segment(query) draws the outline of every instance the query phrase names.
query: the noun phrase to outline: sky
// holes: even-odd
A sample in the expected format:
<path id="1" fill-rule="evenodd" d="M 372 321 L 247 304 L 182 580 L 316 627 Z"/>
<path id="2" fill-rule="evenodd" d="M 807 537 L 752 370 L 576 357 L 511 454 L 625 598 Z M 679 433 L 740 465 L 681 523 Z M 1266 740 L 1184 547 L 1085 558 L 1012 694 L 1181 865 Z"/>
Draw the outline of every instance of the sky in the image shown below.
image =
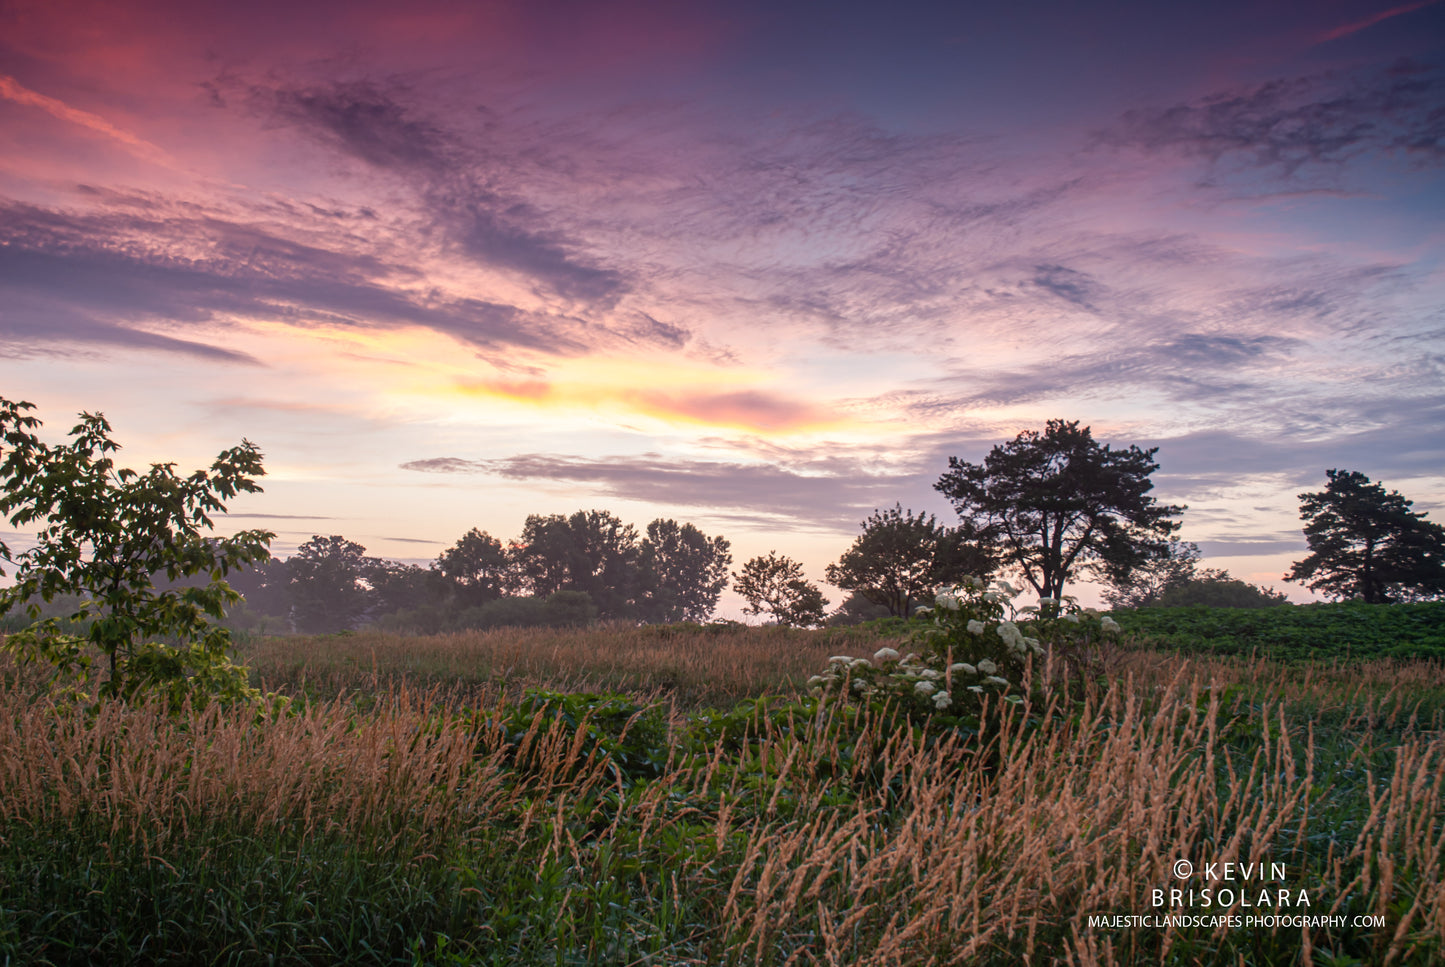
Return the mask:
<path id="1" fill-rule="evenodd" d="M 528 515 L 603 508 L 638 526 L 669 516 L 731 540 L 735 564 L 771 550 L 795 557 L 819 583 L 873 510 L 898 504 L 957 522 L 934 485 L 953 455 L 967 461 L 1053 417 L 1079 421 L 1112 447 L 1157 447 L 1156 497 L 1186 507 L 1182 532 L 1214 567 L 1312 599 L 1280 578 L 1305 553 L 1297 495 L 1324 487 L 1326 468 L 1359 470 L 1445 520 L 1445 1 L 1214 2 L 820 3 L 791 1 L 203 2 L 0 0 L 0 397 L 33 401 L 56 443 L 79 411 L 104 412 L 130 466 L 173 461 L 186 471 L 247 438 L 265 452 L 264 493 L 236 499 L 220 529 L 269 528 L 281 557 L 315 534 L 342 534 L 380 557 L 426 563 L 472 527 L 513 538 Z"/>

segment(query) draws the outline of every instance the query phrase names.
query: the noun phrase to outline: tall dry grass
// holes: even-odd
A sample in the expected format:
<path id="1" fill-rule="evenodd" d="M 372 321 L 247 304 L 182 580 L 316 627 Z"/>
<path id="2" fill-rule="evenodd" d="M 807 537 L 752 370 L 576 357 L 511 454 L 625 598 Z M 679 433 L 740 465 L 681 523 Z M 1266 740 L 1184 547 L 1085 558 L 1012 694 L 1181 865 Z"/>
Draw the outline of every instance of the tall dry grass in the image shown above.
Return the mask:
<path id="1" fill-rule="evenodd" d="M 751 960 L 762 961 L 780 944 L 804 962 L 836 964 L 981 963 L 1133 964 L 1177 957 L 1180 963 L 1234 963 L 1232 951 L 1272 949 L 1287 961 L 1310 963 L 1315 949 L 1342 949 L 1341 931 L 1274 929 L 1251 933 L 1224 926 L 1203 930 L 1106 929 L 1089 925 L 1090 914 L 1154 914 L 1153 889 L 1179 886 L 1170 865 L 1181 857 L 1202 864 L 1284 862 L 1291 890 L 1306 890 L 1313 913 L 1377 913 L 1388 924 L 1370 939 L 1371 963 L 1432 962 L 1445 942 L 1445 745 L 1440 736 L 1410 738 L 1399 746 L 1385 775 L 1369 775 L 1367 813 L 1355 828 L 1340 831 L 1313 817 L 1313 804 L 1331 791 L 1316 784 L 1313 742 L 1291 735 L 1274 713 L 1264 720 L 1279 723 L 1254 753 L 1241 757 L 1229 748 L 1217 698 L 1175 685 L 1149 707 L 1124 688 L 1113 688 L 1064 727 L 1050 709 L 1035 742 L 1024 741 L 1019 721 L 999 738 L 1002 766 L 995 775 L 949 769 L 940 750 L 905 747 L 908 809 L 890 823 L 880 823 L 881 804 L 841 820 L 753 828 L 732 894 L 747 900 L 730 908 Z M 1238 906 L 1190 913 L 1252 913 Z"/>
<path id="2" fill-rule="evenodd" d="M 383 688 L 403 682 L 417 688 L 440 682 L 456 689 L 480 683 L 504 682 L 516 690 L 530 686 L 573 691 L 609 691 L 645 695 L 666 693 L 685 707 L 724 706 L 767 692 L 792 692 L 825 665 L 828 657 L 840 649 L 869 654 L 878 647 L 875 636 L 859 631 L 808 631 L 776 627 L 604 625 L 585 629 L 512 628 L 414 636 L 372 631 L 336 636 L 294 636 L 259 638 L 243 642 L 240 650 L 256 678 L 267 687 L 332 695 L 342 688 Z"/>
<path id="3" fill-rule="evenodd" d="M 834 723 L 760 720 L 750 740 L 734 736 L 675 759 L 661 780 L 629 787 L 590 750 L 585 725 L 535 719 L 520 737 L 501 734 L 501 708 L 449 712 L 430 696 L 397 691 L 363 714 L 345 702 L 313 703 L 296 716 L 256 726 L 250 716 L 212 708 L 177 719 L 148 706 L 103 708 L 95 718 L 35 704 L 15 691 L 0 694 L 0 832 L 97 823 L 163 860 L 201 829 L 221 827 L 249 837 L 287 827 L 300 837 L 350 836 L 370 848 L 468 868 L 470 851 L 498 845 L 537 915 L 548 942 L 595 963 L 634 963 L 644 947 L 656 963 L 889 965 L 944 964 L 1328 963 L 1327 953 L 1349 953 L 1371 964 L 1433 963 L 1445 945 L 1445 736 L 1412 727 L 1383 743 L 1374 718 L 1358 718 L 1350 749 L 1324 748 L 1309 727 L 1290 722 L 1277 701 L 1234 713 L 1222 707 L 1223 692 L 1176 668 L 1174 677 L 1118 681 L 1077 706 L 1019 709 L 1004 721 L 987 758 L 868 717 L 843 731 Z M 1153 889 L 1178 886 L 1170 865 L 1179 858 L 1205 863 L 1283 862 L 1290 890 L 1307 892 L 1310 912 L 1381 915 L 1381 929 L 1114 928 L 1091 925 L 1089 915 L 1153 914 Z M 491 898 L 474 902 L 477 956 L 501 941 L 488 911 L 499 904 L 496 867 L 457 888 Z M 1239 672 L 1266 682 L 1266 669 Z"/>

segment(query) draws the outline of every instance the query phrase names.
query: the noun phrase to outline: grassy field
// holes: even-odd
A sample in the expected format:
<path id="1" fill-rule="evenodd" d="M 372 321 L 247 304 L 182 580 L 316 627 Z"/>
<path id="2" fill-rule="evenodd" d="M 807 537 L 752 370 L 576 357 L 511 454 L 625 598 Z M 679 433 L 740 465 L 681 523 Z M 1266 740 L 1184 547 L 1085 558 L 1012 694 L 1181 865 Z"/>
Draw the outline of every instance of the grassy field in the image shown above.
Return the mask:
<path id="1" fill-rule="evenodd" d="M 745 964 L 1434 964 L 1445 958 L 1445 666 L 1436 660 L 1356 659 L 1309 664 L 1225 655 L 1181 657 L 1133 642 L 1106 652 L 1100 680 L 1077 694 L 1000 710 L 983 749 L 872 715 L 816 708 L 802 686 L 834 653 L 868 657 L 882 642 L 874 634 L 693 627 L 509 632 L 413 638 L 375 634 L 253 640 L 243 649 L 258 679 L 298 697 L 291 714 L 267 720 L 214 708 L 175 717 L 149 706 L 71 712 L 48 704 L 11 668 L 0 694 L 0 963 Z M 1302 914 L 1341 922 L 1244 924 L 1244 917 Z"/>

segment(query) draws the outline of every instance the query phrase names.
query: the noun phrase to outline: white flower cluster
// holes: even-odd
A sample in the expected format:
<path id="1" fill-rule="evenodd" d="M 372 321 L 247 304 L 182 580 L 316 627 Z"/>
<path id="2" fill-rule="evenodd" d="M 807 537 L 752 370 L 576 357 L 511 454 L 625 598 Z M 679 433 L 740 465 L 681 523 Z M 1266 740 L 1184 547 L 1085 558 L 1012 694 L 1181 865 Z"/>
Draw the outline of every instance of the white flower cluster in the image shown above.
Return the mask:
<path id="1" fill-rule="evenodd" d="M 940 711 L 957 705 L 958 695 L 976 701 L 974 697 L 1000 693 L 1004 701 L 1021 702 L 1013 684 L 1032 657 L 1047 657 L 1049 647 L 1039 639 L 1073 638 L 1093 627 L 1117 634 L 1120 626 L 1111 618 L 1080 610 L 1073 598 L 1041 598 L 1038 607 L 1015 608 L 1013 601 L 1020 591 L 1004 580 L 991 583 L 975 577 L 965 577 L 955 586 L 938 590 L 931 608 L 920 608 L 917 613 L 932 618 L 920 636 L 924 656 L 881 647 L 871 659 L 833 656 L 826 671 L 807 682 L 815 695 L 836 694 L 881 698 L 924 704 Z M 972 661 L 953 661 L 949 656 L 961 652 Z M 1033 638 L 1024 631 L 1038 629 Z"/>
<path id="2" fill-rule="evenodd" d="M 1003 621 L 997 627 L 997 632 L 1006 645 L 1017 655 L 1023 656 L 1030 651 L 1039 656 L 1043 656 L 1045 652 L 1038 639 L 1025 636 L 1013 621 Z"/>

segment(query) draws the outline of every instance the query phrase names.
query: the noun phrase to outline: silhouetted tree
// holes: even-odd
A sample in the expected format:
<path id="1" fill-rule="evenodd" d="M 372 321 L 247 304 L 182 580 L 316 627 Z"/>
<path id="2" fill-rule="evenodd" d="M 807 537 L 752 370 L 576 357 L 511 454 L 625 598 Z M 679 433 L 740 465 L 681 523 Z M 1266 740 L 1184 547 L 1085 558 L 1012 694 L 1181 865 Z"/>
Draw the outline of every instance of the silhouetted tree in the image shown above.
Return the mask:
<path id="1" fill-rule="evenodd" d="M 858 625 L 868 621 L 891 617 L 887 607 L 873 602 L 858 592 L 851 592 L 836 609 L 827 616 L 826 624 L 831 627 Z"/>
<path id="2" fill-rule="evenodd" d="M 297 553 L 288 559 L 288 595 L 291 605 L 291 617 L 298 630 L 309 633 L 325 633 L 353 628 L 373 604 L 374 596 L 365 576 L 381 563 L 365 555 L 365 547 L 338 535 L 323 537 L 317 535 L 299 547 Z"/>
<path id="3" fill-rule="evenodd" d="M 458 605 L 462 607 L 477 606 L 500 597 L 514 588 L 517 582 L 515 564 L 500 540 L 483 531 L 473 528 L 461 537 L 455 545 L 443 551 L 434 565 L 435 569 L 447 578 L 454 589 Z"/>
<path id="4" fill-rule="evenodd" d="M 860 524 L 862 532 L 837 563 L 829 565 L 825 573 L 828 582 L 842 589 L 856 592 L 887 609 L 888 614 L 907 617 L 916 605 L 930 600 L 941 585 L 953 584 L 970 574 L 982 578 L 991 574 L 996 564 L 989 550 L 970 538 L 967 527 L 951 529 L 937 525 L 934 515 L 902 510 L 900 504 L 891 509 L 874 513 Z"/>
<path id="5" fill-rule="evenodd" d="M 1185 508 L 1160 505 L 1149 495 L 1151 475 L 1159 466 L 1151 459 L 1158 448 L 1115 450 L 1095 442 L 1088 427 L 1080 429 L 1077 421 L 1049 420 L 1043 433 L 1027 430 L 1010 442 L 993 448 L 982 464 L 969 464 L 954 457 L 934 488 L 950 498 L 961 517 L 983 539 L 997 546 L 1003 565 L 1017 567 L 1041 597 L 1059 598 L 1068 582 L 1084 569 L 1122 574 L 1167 552 L 1167 536 L 1180 525 L 1171 519 Z"/>
<path id="6" fill-rule="evenodd" d="M 721 536 L 709 538 L 691 523 L 679 525 L 675 520 L 656 519 L 648 525 L 646 538 L 641 542 L 641 564 L 645 585 L 645 593 L 640 604 L 641 615 L 645 620 L 657 622 L 706 621 L 711 615 L 728 580 L 728 569 L 732 561 L 729 542 Z"/>
<path id="7" fill-rule="evenodd" d="M 1284 580 L 1302 583 L 1333 598 L 1356 598 L 1372 603 L 1435 598 L 1445 595 L 1445 529 L 1411 509 L 1412 503 L 1396 491 L 1389 491 L 1360 472 L 1330 469 L 1325 491 L 1301 493 L 1301 519 L 1307 522 L 1304 531 L 1311 553 L 1302 561 L 1295 563 Z"/>
<path id="8" fill-rule="evenodd" d="M 371 589 L 372 607 L 381 614 L 441 605 L 446 599 L 450 590 L 446 578 L 437 570 L 389 560 L 374 561 L 362 576 Z"/>
<path id="9" fill-rule="evenodd" d="M 746 562 L 741 572 L 733 574 L 735 590 L 749 602 L 744 613 L 755 615 L 768 612 L 780 625 L 808 627 L 823 623 L 827 601 L 817 587 L 804 579 L 801 564 L 770 551 L 766 557 L 758 556 Z"/>
<path id="10" fill-rule="evenodd" d="M 637 597 L 641 587 L 640 550 L 635 529 L 607 511 L 577 511 L 569 517 L 532 515 L 527 518 L 521 539 L 514 548 L 520 575 L 535 596 L 545 597 L 563 590 L 586 592 L 601 618 L 628 618 L 635 614 Z"/>
<path id="11" fill-rule="evenodd" d="M 1180 540 L 1177 535 L 1172 535 L 1163 554 L 1142 564 L 1124 569 L 1117 574 L 1106 567 L 1105 576 L 1109 586 L 1103 592 L 1104 599 L 1114 608 L 1136 608 L 1157 604 L 1161 594 L 1170 587 L 1183 584 L 1195 578 L 1201 556 L 1197 544 Z"/>
<path id="12" fill-rule="evenodd" d="M 1283 592 L 1255 585 L 1240 579 L 1233 578 L 1227 570 L 1205 568 L 1189 579 L 1167 586 L 1149 605 L 1165 607 L 1178 607 L 1200 605 L 1218 608 L 1258 608 L 1288 605 L 1289 601 Z"/>

